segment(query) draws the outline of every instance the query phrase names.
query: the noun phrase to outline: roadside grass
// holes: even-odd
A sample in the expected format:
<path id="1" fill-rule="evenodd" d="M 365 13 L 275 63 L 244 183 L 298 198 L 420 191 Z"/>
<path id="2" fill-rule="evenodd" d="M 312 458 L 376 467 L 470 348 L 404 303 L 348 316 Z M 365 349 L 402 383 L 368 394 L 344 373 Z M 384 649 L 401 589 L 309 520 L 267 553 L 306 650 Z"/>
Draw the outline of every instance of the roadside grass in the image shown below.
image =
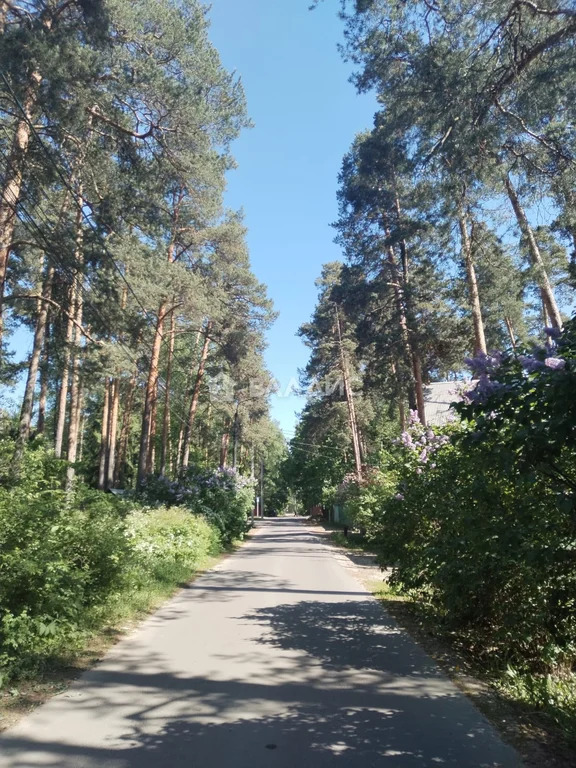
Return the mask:
<path id="1" fill-rule="evenodd" d="M 370 543 L 366 539 L 360 532 L 353 530 L 349 530 L 348 535 L 344 535 L 344 530 L 341 524 L 324 521 L 320 521 L 320 525 L 327 531 L 330 532 L 330 537 L 333 543 L 348 550 L 372 554 Z"/>
<path id="2" fill-rule="evenodd" d="M 370 547 L 363 536 L 361 534 L 354 532 L 349 532 L 347 536 L 340 530 L 334 530 L 331 535 L 331 539 L 338 545 L 355 552 L 370 552 Z"/>
<path id="3" fill-rule="evenodd" d="M 568 670 L 555 676 L 532 674 L 502 666 L 495 658 L 492 663 L 481 661 L 472 649 L 472 639 L 448 630 L 437 617 L 409 595 L 380 578 L 365 580 L 365 585 L 379 601 L 388 614 L 436 661 L 439 666 L 518 751 L 529 768 L 576 768 L 576 674 Z M 370 543 L 357 532 L 344 536 L 341 526 L 323 523 L 323 527 L 329 532 L 331 541 L 338 547 L 352 554 L 371 553 Z"/>
<path id="4" fill-rule="evenodd" d="M 56 655 L 45 660 L 42 666 L 11 681 L 8 686 L 0 691 L 0 731 L 10 728 L 22 717 L 53 696 L 66 690 L 68 686 L 84 672 L 99 662 L 110 648 L 126 635 L 135 629 L 142 620 L 155 611 L 181 588 L 215 565 L 239 546 L 237 542 L 219 555 L 206 555 L 197 562 L 194 567 L 175 562 L 167 563 L 161 568 L 141 579 L 137 585 L 113 594 L 104 604 L 91 610 L 86 619 L 86 629 L 81 638 L 77 649 L 64 654 Z"/>

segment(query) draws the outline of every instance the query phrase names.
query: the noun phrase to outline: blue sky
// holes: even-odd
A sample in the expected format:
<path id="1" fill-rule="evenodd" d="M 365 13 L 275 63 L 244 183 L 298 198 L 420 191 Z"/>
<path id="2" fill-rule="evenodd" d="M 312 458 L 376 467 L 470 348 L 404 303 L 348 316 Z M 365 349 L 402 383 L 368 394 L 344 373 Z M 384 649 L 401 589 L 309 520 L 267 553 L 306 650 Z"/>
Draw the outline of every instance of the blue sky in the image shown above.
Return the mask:
<path id="1" fill-rule="evenodd" d="M 236 71 L 243 83 L 254 128 L 244 133 L 232 148 L 239 167 L 230 175 L 227 205 L 244 210 L 253 269 L 260 280 L 266 284 L 280 316 L 270 332 L 266 361 L 284 393 L 306 363 L 308 353 L 295 331 L 313 313 L 316 297 L 315 281 L 323 263 L 341 258 L 330 223 L 336 219 L 337 176 L 343 156 L 357 132 L 370 127 L 377 104 L 372 96 L 358 96 L 348 80 L 351 70 L 341 59 L 336 47 L 342 38 L 342 25 L 337 16 L 337 0 L 327 0 L 312 12 L 308 10 L 311 0 L 212 0 L 210 38 L 219 51 L 225 68 Z M 303 406 L 303 398 L 272 396 L 272 414 L 289 437 L 292 433 L 296 412 Z"/>

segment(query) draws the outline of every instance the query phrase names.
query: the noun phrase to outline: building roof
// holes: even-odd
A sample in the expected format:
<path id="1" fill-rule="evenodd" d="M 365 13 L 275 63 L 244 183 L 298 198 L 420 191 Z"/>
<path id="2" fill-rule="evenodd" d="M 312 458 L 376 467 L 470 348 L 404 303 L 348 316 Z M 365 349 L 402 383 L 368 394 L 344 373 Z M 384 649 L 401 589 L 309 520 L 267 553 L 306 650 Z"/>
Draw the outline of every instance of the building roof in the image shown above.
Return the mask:
<path id="1" fill-rule="evenodd" d="M 452 403 L 458 402 L 462 400 L 462 392 L 469 388 L 470 380 L 461 381 L 451 381 L 435 382 L 424 386 L 424 393 L 426 421 L 428 425 L 435 426 L 442 426 L 454 419 L 455 414 L 454 410 L 450 407 Z"/>

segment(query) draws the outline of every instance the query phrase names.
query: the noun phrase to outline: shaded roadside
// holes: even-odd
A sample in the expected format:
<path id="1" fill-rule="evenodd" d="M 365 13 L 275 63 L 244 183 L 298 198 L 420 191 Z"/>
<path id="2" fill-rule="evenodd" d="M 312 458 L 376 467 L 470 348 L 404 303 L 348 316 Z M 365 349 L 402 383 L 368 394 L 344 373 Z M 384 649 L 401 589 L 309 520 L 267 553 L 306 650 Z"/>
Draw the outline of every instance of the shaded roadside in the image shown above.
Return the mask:
<path id="1" fill-rule="evenodd" d="M 573 742 L 543 712 L 538 712 L 506 696 L 496 688 L 498 681 L 493 672 L 479 665 L 461 645 L 456 637 L 449 634 L 408 597 L 387 586 L 386 577 L 390 570 L 382 570 L 377 564 L 376 555 L 365 540 L 357 534 L 345 538 L 341 530 L 318 524 L 317 531 L 333 548 L 336 555 L 372 593 L 391 617 L 431 656 L 442 670 L 490 721 L 506 741 L 512 744 L 521 755 L 527 768 L 574 768 L 576 764 L 576 733 Z"/>

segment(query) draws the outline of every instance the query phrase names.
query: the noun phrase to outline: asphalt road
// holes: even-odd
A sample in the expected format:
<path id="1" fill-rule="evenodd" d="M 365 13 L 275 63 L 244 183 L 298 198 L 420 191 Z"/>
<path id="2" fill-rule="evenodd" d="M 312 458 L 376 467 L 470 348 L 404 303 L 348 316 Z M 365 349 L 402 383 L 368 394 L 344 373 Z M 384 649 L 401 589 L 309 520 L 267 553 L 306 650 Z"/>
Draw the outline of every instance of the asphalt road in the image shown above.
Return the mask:
<path id="1" fill-rule="evenodd" d="M 0 739 L 0 767 L 117 768 L 353 768 L 469 768 L 521 766 L 519 759 L 461 693 L 441 674 L 430 659 L 389 619 L 329 546 L 307 526 L 290 518 L 263 522 L 243 548 L 189 586 L 113 649 L 100 664 L 77 681 L 68 691 L 50 700 Z"/>

